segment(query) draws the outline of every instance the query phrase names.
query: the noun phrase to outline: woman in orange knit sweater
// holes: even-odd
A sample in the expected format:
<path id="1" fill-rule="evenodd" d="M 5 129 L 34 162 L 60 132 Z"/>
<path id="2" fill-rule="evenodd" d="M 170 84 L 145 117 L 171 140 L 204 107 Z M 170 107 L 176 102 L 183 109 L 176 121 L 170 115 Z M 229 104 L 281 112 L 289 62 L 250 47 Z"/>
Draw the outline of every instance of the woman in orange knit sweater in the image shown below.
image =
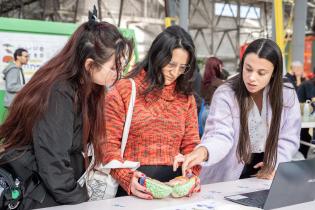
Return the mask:
<path id="1" fill-rule="evenodd" d="M 152 44 L 144 60 L 140 63 L 129 73 L 128 78 L 133 78 L 136 84 L 137 93 L 129 135 L 123 159 L 120 156 L 120 149 L 123 130 L 131 93 L 131 82 L 127 79 L 123 79 L 117 83 L 107 95 L 106 114 L 106 141 L 102 148 L 104 157 L 103 161 L 105 164 L 115 159 L 120 161 L 127 160 L 140 162 L 141 167 L 134 171 L 130 169 L 112 169 L 111 174 L 120 184 L 116 196 L 133 195 L 146 199 L 152 199 L 152 196 L 147 192 L 146 188 L 138 183 L 138 179 L 143 175 L 165 182 L 181 175 L 181 169 L 174 171 L 172 166 L 175 158 L 178 154 L 186 154 L 191 152 L 200 141 L 198 131 L 197 114 L 197 110 L 192 87 L 194 71 L 196 63 L 194 44 L 189 34 L 184 30 L 178 26 L 171 26 L 158 35 Z M 194 175 L 199 175 L 200 167 L 196 166 L 191 170 Z M 199 180 L 193 192 L 196 192 L 200 190 Z"/>

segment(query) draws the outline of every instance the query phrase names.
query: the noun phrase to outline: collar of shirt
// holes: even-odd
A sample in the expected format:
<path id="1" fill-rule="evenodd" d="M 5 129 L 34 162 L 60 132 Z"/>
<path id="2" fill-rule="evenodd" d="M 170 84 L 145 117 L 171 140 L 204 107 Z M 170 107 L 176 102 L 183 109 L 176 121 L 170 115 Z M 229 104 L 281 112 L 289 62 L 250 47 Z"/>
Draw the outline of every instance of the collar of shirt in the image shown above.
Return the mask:
<path id="1" fill-rule="evenodd" d="M 268 113 L 268 98 L 269 86 L 268 86 L 264 89 L 263 94 L 263 98 L 261 114 L 259 111 L 257 106 L 253 101 L 253 105 L 249 113 L 248 127 L 249 135 L 251 143 L 251 149 L 253 153 L 257 153 L 264 152 L 265 148 L 266 140 L 269 132 Z"/>

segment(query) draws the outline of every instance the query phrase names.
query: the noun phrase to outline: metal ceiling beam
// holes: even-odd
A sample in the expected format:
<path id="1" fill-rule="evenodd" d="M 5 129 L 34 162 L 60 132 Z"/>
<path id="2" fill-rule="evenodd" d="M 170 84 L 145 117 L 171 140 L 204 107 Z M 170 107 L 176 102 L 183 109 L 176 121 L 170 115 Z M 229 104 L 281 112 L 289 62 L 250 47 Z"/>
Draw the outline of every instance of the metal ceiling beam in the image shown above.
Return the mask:
<path id="1" fill-rule="evenodd" d="M 185 30 L 188 31 L 189 17 L 188 10 L 189 12 L 189 4 L 188 0 L 181 0 L 180 3 L 179 25 Z"/>
<path id="2" fill-rule="evenodd" d="M 123 9 L 124 0 L 120 0 L 119 16 L 118 21 L 118 27 L 120 27 L 122 15 Z"/>
<path id="3" fill-rule="evenodd" d="M 22 7 L 33 3 L 38 1 L 40 0 L 32 0 L 18 1 L 8 0 L 10 1 L 6 1 L 2 3 L 1 2 L 0 9 L 1 7 L 0 12 L 0 14 L 7 13 L 11 11 L 13 11 L 21 8 Z"/>
<path id="4" fill-rule="evenodd" d="M 74 15 L 73 22 L 76 23 L 77 19 L 78 10 L 79 2 L 81 0 L 76 0 L 75 7 Z M 99 9 L 100 14 L 101 12 L 101 10 Z"/>
<path id="5" fill-rule="evenodd" d="M 303 65 L 304 63 L 304 54 L 305 42 L 304 44 L 306 18 L 307 2 L 307 0 L 299 0 L 299 3 L 296 3 L 294 7 L 294 19 L 293 32 L 294 30 L 292 41 L 292 49 L 293 53 L 292 57 L 293 61 L 300 61 Z"/>

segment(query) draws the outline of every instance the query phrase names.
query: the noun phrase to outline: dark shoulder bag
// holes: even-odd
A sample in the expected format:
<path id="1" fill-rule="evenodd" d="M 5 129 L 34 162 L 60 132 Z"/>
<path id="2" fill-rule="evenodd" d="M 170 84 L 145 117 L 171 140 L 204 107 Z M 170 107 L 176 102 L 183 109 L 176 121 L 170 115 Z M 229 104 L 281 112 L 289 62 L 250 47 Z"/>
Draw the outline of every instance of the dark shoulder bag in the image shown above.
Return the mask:
<path id="1" fill-rule="evenodd" d="M 45 198 L 46 192 L 40 180 L 39 176 L 37 172 L 37 167 L 33 150 L 32 146 L 25 146 L 19 148 L 11 149 L 2 153 L 0 156 L 0 209 L 17 209 L 21 210 L 26 209 L 32 209 L 36 202 L 42 203 Z"/>

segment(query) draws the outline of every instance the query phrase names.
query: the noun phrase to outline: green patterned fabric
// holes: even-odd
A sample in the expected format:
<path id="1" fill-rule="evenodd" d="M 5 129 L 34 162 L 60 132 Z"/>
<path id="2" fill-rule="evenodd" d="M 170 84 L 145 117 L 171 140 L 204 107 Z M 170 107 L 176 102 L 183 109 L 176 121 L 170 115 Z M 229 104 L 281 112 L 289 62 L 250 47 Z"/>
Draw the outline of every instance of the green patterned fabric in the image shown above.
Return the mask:
<path id="1" fill-rule="evenodd" d="M 159 199 L 167 197 L 171 194 L 173 197 L 177 198 L 187 196 L 196 183 L 196 178 L 192 176 L 186 183 L 182 184 L 177 184 L 173 186 L 171 186 L 167 183 L 163 183 L 157 180 L 149 178 L 145 178 L 144 185 L 151 194 L 152 194 L 153 198 Z"/>
<path id="2" fill-rule="evenodd" d="M 171 194 L 172 196 L 177 198 L 178 197 L 183 197 L 187 195 L 188 195 L 191 190 L 195 185 L 196 184 L 196 180 L 195 177 L 193 177 L 189 179 L 189 181 L 183 184 L 182 185 L 178 184 L 174 186 L 173 187 L 172 194 Z"/>
<path id="3" fill-rule="evenodd" d="M 148 191 L 151 193 L 153 197 L 159 199 L 164 198 L 168 196 L 172 193 L 172 187 L 169 186 L 163 183 L 153 179 L 147 178 L 146 177 L 145 184 L 145 185 Z"/>

